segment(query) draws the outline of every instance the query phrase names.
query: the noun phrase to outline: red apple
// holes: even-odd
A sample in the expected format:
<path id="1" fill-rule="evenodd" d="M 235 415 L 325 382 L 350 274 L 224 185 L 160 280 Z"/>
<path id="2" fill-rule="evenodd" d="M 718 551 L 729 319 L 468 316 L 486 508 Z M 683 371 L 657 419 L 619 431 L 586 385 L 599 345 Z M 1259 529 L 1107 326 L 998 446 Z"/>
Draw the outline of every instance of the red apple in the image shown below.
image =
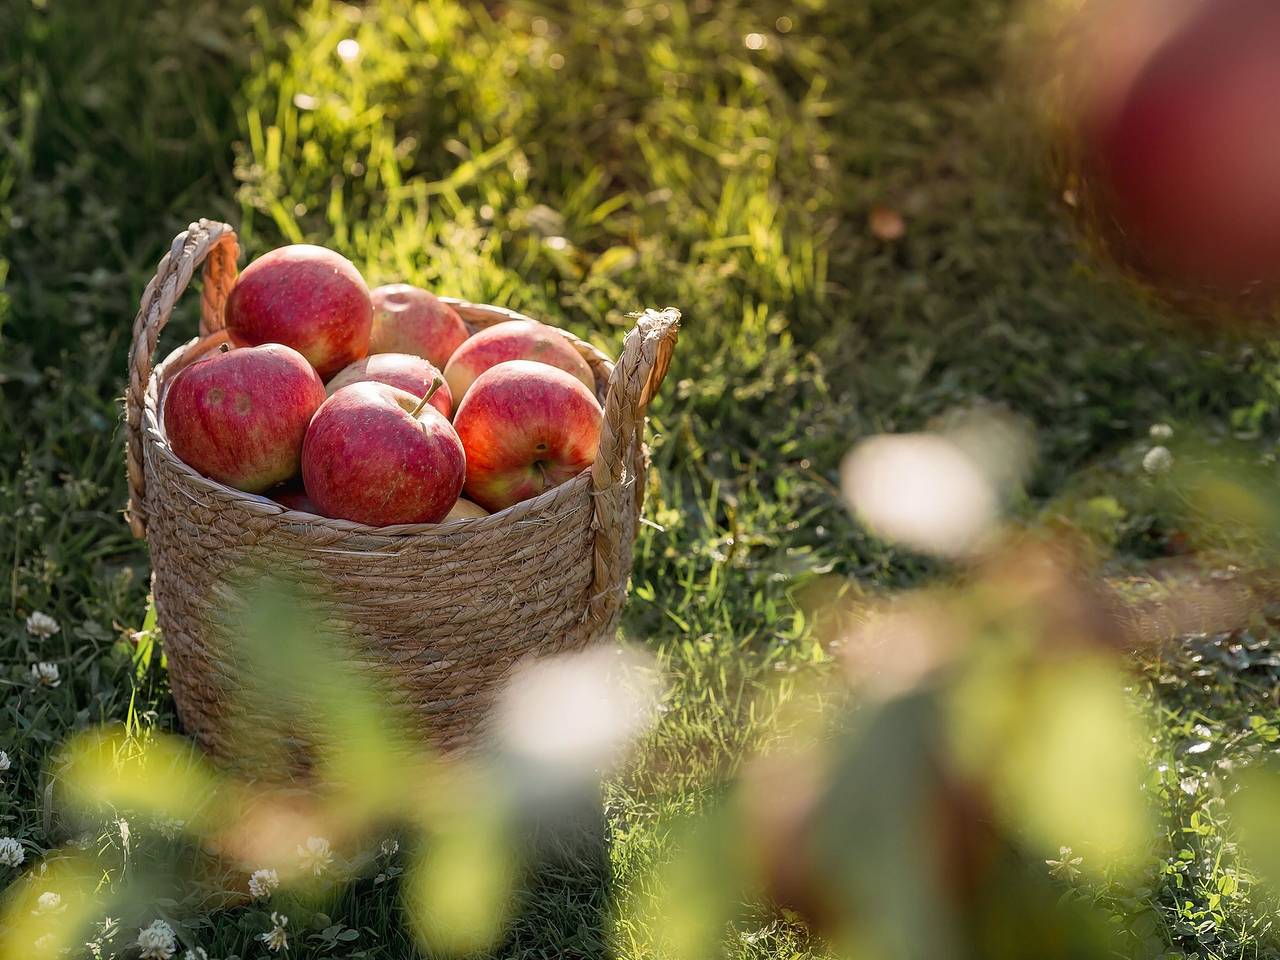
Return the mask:
<path id="1" fill-rule="evenodd" d="M 375 288 L 372 292 L 373 318 L 369 346 L 369 353 L 404 353 L 422 357 L 442 369 L 460 344 L 468 338 L 469 331 L 461 317 L 453 308 L 425 290 L 408 284 L 391 284 Z"/>
<path id="2" fill-rule="evenodd" d="M 271 342 L 287 344 L 302 353 L 324 380 L 367 353 L 372 313 L 370 294 L 363 278 L 352 263 L 333 251 L 313 245 L 297 244 L 275 249 L 252 262 L 239 277 L 228 298 L 225 309 L 226 326 L 233 344 L 240 346 Z"/>
<path id="3" fill-rule="evenodd" d="M 467 455 L 466 496 L 487 510 L 496 511 L 538 495 L 576 476 L 593 463 L 599 440 L 602 412 L 594 394 L 575 377 L 549 364 L 525 360 L 503 361 L 479 375 L 457 409 L 454 424 Z"/>
<path id="4" fill-rule="evenodd" d="M 459 403 L 477 377 L 498 363 L 514 360 L 538 361 L 569 372 L 594 393 L 595 381 L 591 368 L 575 347 L 553 327 L 531 320 L 505 321 L 482 330 L 470 338 L 457 349 L 445 367 L 444 376 L 450 387 L 455 403 Z"/>
<path id="5" fill-rule="evenodd" d="M 1133 18 L 1137 37 L 1115 55 L 1120 64 L 1097 66 L 1099 48 L 1107 60 L 1108 47 L 1095 48 L 1081 73 L 1088 78 L 1079 124 L 1085 182 L 1098 207 L 1098 226 L 1109 246 L 1122 260 L 1159 285 L 1173 290 L 1224 294 L 1273 293 L 1280 289 L 1280 128 L 1275 116 L 1280 99 L 1280 5 L 1271 0 L 1226 0 L 1210 3 L 1179 3 L 1155 3 L 1161 13 Z M 1125 7 L 1130 0 L 1115 0 L 1102 8 Z"/>
<path id="6" fill-rule="evenodd" d="M 463 446 L 449 421 L 424 398 L 387 384 L 360 381 L 336 392 L 321 405 L 308 428 L 302 454 L 302 471 L 306 492 L 324 515 L 375 526 L 441 521 L 455 504 L 465 479 L 466 461 Z"/>
<path id="7" fill-rule="evenodd" d="M 329 395 L 356 382 L 373 381 L 384 383 L 403 389 L 417 397 L 422 397 L 430 390 L 434 382 L 439 381 L 439 389 L 435 391 L 430 403 L 447 418 L 451 416 L 453 407 L 452 396 L 447 384 L 442 381 L 440 372 L 433 364 L 422 357 L 398 353 L 378 353 L 357 361 L 346 367 L 327 383 L 326 389 Z"/>
<path id="8" fill-rule="evenodd" d="M 297 474 L 303 442 L 311 417 L 325 400 L 324 386 L 315 371 L 300 353 L 279 343 L 216 353 L 181 370 L 168 387 L 163 414 L 165 431 L 173 452 L 184 462 L 207 477 L 248 492 L 261 492 Z"/>
<path id="9" fill-rule="evenodd" d="M 296 479 L 266 494 L 272 500 L 284 506 L 289 510 L 318 515 L 322 515 L 319 509 L 306 494 L 300 479 Z"/>

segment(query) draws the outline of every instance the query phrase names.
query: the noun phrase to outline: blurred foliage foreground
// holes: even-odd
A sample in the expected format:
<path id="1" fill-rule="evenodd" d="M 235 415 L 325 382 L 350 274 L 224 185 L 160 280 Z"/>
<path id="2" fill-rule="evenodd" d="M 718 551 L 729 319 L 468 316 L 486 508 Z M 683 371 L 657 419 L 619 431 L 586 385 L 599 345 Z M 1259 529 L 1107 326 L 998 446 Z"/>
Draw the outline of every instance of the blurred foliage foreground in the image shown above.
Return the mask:
<path id="1" fill-rule="evenodd" d="M 1280 731 L 1270 577 L 1280 523 L 1273 505 L 1280 355 L 1274 343 L 1185 331 L 1088 263 L 1065 222 L 1002 52 L 1031 42 L 1006 2 L 595 2 L 174 3 L 104 0 L 93 7 L 21 0 L 0 7 L 0 556 L 0 681 L 0 864 L 3 956 L 188 957 L 613 956 L 1275 956 L 1280 787 L 1268 768 Z M 226 624 L 247 665 L 239 714 L 253 717 L 239 762 L 217 770 L 179 738 L 162 668 L 163 639 L 146 607 L 146 549 L 127 538 L 117 418 L 129 320 L 159 252 L 197 214 L 234 220 L 248 254 L 302 238 L 341 249 L 375 282 L 400 280 L 550 318 L 612 352 L 633 308 L 672 303 L 688 318 L 667 392 L 653 402 L 653 470 L 624 631 L 631 645 L 529 667 L 511 680 L 485 750 L 462 762 L 426 752 L 346 650 L 341 626 L 291 601 L 287 582 L 242 589 Z M 303 750 L 309 777 L 283 786 Z M 189 309 L 168 341 L 195 331 Z"/>

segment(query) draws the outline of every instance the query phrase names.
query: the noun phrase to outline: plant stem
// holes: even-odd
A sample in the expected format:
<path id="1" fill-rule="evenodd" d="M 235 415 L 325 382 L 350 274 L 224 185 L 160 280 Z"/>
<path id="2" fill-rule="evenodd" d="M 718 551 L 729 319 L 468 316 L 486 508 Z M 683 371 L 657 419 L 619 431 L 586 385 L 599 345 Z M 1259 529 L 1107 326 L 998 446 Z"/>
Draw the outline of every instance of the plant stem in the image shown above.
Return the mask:
<path id="1" fill-rule="evenodd" d="M 411 417 L 416 419 L 425 408 L 443 383 L 442 377 L 437 373 L 433 378 L 432 382 L 428 390 L 411 413 Z"/>

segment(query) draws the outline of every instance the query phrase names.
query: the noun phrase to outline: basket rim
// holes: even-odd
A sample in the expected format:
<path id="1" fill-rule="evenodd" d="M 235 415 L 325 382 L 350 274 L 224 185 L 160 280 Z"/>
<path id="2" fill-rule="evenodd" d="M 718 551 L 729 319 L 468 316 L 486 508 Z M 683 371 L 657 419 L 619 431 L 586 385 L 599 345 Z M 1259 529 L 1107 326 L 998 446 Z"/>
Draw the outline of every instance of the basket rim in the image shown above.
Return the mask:
<path id="1" fill-rule="evenodd" d="M 182 476 L 187 483 L 220 496 L 259 516 L 293 524 L 302 523 L 349 536 L 375 537 L 399 540 L 486 531 L 552 512 L 556 503 L 580 491 L 590 496 L 591 465 L 572 478 L 536 496 L 483 517 L 460 518 L 438 522 L 373 526 L 291 509 L 265 496 L 240 490 L 202 475 L 176 456 L 169 444 L 160 414 L 160 383 L 167 379 L 174 363 L 181 369 L 228 341 L 225 329 L 203 336 L 198 336 L 177 347 L 152 369 L 145 393 L 143 433 L 147 447 L 164 458 L 170 470 Z M 458 310 L 468 327 L 474 330 L 471 316 L 491 317 L 493 322 L 534 319 L 501 306 L 478 303 L 459 298 L 442 296 L 438 298 Z M 614 362 L 600 350 L 554 324 L 548 324 L 563 334 L 592 367 L 597 379 L 597 398 L 606 387 Z"/>

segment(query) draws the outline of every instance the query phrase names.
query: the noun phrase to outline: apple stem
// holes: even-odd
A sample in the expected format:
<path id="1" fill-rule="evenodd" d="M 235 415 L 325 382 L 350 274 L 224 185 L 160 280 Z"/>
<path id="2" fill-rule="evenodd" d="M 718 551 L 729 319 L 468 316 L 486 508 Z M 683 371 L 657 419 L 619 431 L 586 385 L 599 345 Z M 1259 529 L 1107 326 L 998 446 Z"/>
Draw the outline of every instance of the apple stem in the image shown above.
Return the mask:
<path id="1" fill-rule="evenodd" d="M 416 419 L 419 415 L 426 407 L 444 382 L 440 375 L 436 373 L 433 377 L 432 382 L 428 390 L 411 413 L 411 417 Z"/>
<path id="2" fill-rule="evenodd" d="M 230 348 L 229 344 L 225 341 L 219 345 L 218 349 L 220 353 L 224 353 L 229 352 Z"/>

